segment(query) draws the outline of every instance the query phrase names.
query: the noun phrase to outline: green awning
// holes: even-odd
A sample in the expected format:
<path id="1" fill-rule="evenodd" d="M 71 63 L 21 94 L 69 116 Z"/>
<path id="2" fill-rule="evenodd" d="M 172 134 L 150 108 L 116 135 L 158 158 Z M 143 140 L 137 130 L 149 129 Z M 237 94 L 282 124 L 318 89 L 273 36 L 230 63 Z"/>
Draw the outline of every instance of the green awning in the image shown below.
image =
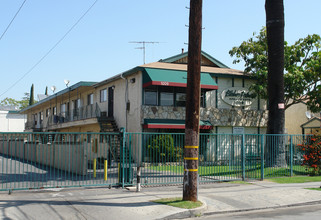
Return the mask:
<path id="1" fill-rule="evenodd" d="M 143 72 L 143 87 L 147 87 L 151 85 L 169 86 L 178 87 L 186 87 L 187 85 L 187 72 L 185 71 L 173 70 L 161 69 L 145 68 Z M 201 73 L 201 88 L 206 89 L 212 90 L 216 90 L 218 87 L 214 80 L 209 73 Z"/>
<path id="2" fill-rule="evenodd" d="M 185 129 L 185 120 L 166 119 L 144 119 L 144 123 L 143 128 L 158 129 Z M 200 129 L 213 129 L 213 125 L 208 121 L 200 120 Z"/>

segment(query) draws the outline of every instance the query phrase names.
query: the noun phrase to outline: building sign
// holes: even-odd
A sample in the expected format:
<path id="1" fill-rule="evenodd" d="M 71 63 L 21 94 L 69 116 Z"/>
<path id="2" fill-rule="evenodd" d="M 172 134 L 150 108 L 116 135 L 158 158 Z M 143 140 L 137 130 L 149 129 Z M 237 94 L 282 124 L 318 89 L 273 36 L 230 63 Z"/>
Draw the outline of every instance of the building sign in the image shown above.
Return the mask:
<path id="1" fill-rule="evenodd" d="M 233 127 L 233 134 L 244 134 L 244 127 Z"/>
<path id="2" fill-rule="evenodd" d="M 233 87 L 223 90 L 222 94 L 221 95 L 223 101 L 230 105 L 235 106 L 248 106 L 252 104 L 255 97 L 256 96 L 247 89 L 248 88 L 238 87 Z"/>

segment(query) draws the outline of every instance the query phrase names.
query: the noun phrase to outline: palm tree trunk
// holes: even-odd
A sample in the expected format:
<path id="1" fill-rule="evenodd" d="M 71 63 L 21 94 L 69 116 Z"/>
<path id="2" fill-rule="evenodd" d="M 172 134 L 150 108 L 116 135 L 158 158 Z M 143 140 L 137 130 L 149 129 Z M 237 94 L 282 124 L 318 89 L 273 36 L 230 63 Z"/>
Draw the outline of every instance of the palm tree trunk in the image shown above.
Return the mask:
<path id="1" fill-rule="evenodd" d="M 266 16 L 267 39 L 268 47 L 268 105 L 269 115 L 267 133 L 275 135 L 284 134 L 284 125 L 285 121 L 284 108 L 284 22 L 284 7 L 283 0 L 266 0 L 265 4 Z M 269 136 L 267 143 L 267 165 L 273 166 L 275 167 L 286 166 L 285 155 L 285 144 L 282 136 L 274 136 L 273 138 Z"/>

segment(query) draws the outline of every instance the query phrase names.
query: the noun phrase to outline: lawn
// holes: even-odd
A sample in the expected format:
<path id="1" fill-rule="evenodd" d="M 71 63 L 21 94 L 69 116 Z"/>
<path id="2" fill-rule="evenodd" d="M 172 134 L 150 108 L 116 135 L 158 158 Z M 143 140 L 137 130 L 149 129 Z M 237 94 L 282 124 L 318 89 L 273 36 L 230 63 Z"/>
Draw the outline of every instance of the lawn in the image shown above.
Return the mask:
<path id="1" fill-rule="evenodd" d="M 202 204 L 200 201 L 195 202 L 189 201 L 183 201 L 182 198 L 163 198 L 165 199 L 154 200 L 153 202 L 162 204 L 167 205 L 168 205 L 180 208 L 188 209 L 192 209 L 197 208 L 203 205 Z"/>
<path id="2" fill-rule="evenodd" d="M 221 165 L 209 166 L 205 166 L 199 165 L 199 176 L 225 176 L 238 177 L 242 177 L 242 167 L 239 165 L 231 166 Z M 177 174 L 183 174 L 184 170 L 182 165 L 162 165 L 158 166 L 149 166 L 144 168 L 150 170 L 159 172 L 163 172 Z M 289 176 L 292 174 L 290 168 L 274 168 L 268 167 L 263 169 L 264 174 L 264 178 L 280 177 Z M 261 165 L 253 165 L 251 166 L 246 166 L 245 171 L 245 178 L 261 179 Z M 299 165 L 295 165 L 293 168 L 293 176 L 303 175 L 307 175 L 309 172 L 305 170 L 305 168 Z"/>
<path id="3" fill-rule="evenodd" d="M 274 182 L 283 184 L 290 183 L 298 183 L 315 182 L 321 182 L 321 176 L 293 176 L 295 177 L 291 177 L 273 178 L 269 179 L 269 181 L 273 181 Z"/>

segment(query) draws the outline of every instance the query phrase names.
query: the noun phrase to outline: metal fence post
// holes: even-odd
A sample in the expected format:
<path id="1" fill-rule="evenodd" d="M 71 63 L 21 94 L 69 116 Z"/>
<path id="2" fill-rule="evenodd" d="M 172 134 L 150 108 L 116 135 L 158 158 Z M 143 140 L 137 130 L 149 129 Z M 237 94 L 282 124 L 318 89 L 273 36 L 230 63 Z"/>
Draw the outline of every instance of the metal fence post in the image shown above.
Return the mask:
<path id="1" fill-rule="evenodd" d="M 265 156 L 264 151 L 264 136 L 265 135 L 261 134 L 261 180 L 264 180 L 264 154 Z"/>
<path id="2" fill-rule="evenodd" d="M 292 134 L 290 137 L 290 175 L 292 178 L 293 174 L 293 147 L 292 138 Z"/>
<path id="3" fill-rule="evenodd" d="M 125 181 L 124 177 L 125 173 L 124 174 L 125 168 L 124 166 L 126 165 L 124 164 L 125 158 L 125 150 L 126 150 L 125 146 L 126 140 L 125 142 L 126 132 L 124 128 L 121 128 L 120 130 L 122 133 L 122 162 L 120 163 L 121 165 L 120 169 L 122 169 L 122 188 L 124 188 Z"/>
<path id="4" fill-rule="evenodd" d="M 246 160 L 245 155 L 245 143 L 244 145 L 245 141 L 245 134 L 242 134 L 241 150 L 242 152 L 242 180 L 245 181 L 245 158 Z"/>

